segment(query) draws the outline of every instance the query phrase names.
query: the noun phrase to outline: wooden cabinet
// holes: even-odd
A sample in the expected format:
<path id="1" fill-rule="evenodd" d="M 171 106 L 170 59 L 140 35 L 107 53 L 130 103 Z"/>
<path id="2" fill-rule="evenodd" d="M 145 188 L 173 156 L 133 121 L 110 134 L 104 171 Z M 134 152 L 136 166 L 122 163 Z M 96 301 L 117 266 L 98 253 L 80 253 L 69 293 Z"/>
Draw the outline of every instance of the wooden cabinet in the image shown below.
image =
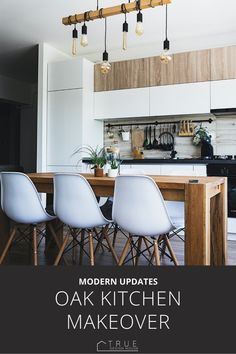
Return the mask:
<path id="1" fill-rule="evenodd" d="M 149 57 L 150 71 L 150 86 L 154 86 L 169 85 L 173 84 L 174 71 L 173 58 L 172 59 L 167 66 L 161 63 L 160 58 L 161 57 L 151 57 L 150 59 Z"/>
<path id="2" fill-rule="evenodd" d="M 236 46 L 231 46 L 227 47 L 221 48 L 216 48 L 211 50 L 211 81 L 220 80 L 236 79 Z"/>
<path id="3" fill-rule="evenodd" d="M 173 54 L 171 62 L 167 65 L 162 64 L 159 56 L 155 57 L 140 59 L 117 62 L 112 63 L 112 71 L 107 75 L 100 74 L 100 65 L 95 65 L 95 92 L 148 87 L 201 82 L 221 80 L 236 79 L 236 46 L 230 47 L 218 48 L 206 50 L 195 51 Z"/>
<path id="4" fill-rule="evenodd" d="M 111 90 L 119 90 L 124 89 L 139 88 L 148 87 L 150 82 L 149 75 L 149 58 L 140 59 L 124 61 L 116 62 L 112 63 L 112 68 L 111 72 L 107 75 L 102 74 L 100 71 L 100 65 L 95 65 L 95 92 Z"/>
<path id="5" fill-rule="evenodd" d="M 205 50 L 201 51 L 195 51 L 183 53 L 174 54 L 172 57 L 172 61 L 167 65 L 162 64 L 159 57 L 154 57 L 150 58 L 150 86 L 169 85 L 187 83 L 191 83 L 209 81 L 210 79 L 210 50 Z"/>
<path id="6" fill-rule="evenodd" d="M 94 119 L 109 119 L 138 117 L 142 117 L 149 116 L 149 88 L 138 88 L 140 89 L 118 90 L 115 91 L 97 92 L 94 95 Z"/>
<path id="7" fill-rule="evenodd" d="M 177 54 L 173 55 L 173 65 L 174 69 L 173 80 L 173 84 L 188 83 L 202 82 L 210 80 L 210 50 L 206 50 L 202 51 L 195 51 Z"/>
<path id="8" fill-rule="evenodd" d="M 236 108 L 236 79 L 232 79 L 234 80 L 228 80 L 212 81 L 211 84 L 211 109 Z"/>
<path id="9" fill-rule="evenodd" d="M 60 62 L 56 62 L 48 64 L 48 91 L 64 90 L 69 89 L 77 89 L 83 87 L 83 64 L 84 60 L 80 58 L 79 59 L 75 59 L 67 61 Z"/>
<path id="10" fill-rule="evenodd" d="M 150 115 L 153 116 L 179 115 L 184 114 L 197 114 L 210 113 L 210 82 L 204 82 L 200 83 L 196 83 L 164 86 L 150 87 Z"/>

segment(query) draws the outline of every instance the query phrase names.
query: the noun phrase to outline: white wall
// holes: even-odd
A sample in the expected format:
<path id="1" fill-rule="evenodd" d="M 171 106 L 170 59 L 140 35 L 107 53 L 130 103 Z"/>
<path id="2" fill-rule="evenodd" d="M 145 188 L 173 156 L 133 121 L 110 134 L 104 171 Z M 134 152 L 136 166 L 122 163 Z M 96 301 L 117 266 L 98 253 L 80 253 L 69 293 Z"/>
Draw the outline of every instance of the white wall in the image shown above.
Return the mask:
<path id="1" fill-rule="evenodd" d="M 69 56 L 46 43 L 41 43 L 43 44 L 39 44 L 39 50 L 38 73 L 38 113 L 37 136 L 37 172 L 46 171 L 47 161 L 46 162 L 47 150 L 46 148 L 47 144 L 47 95 L 48 89 L 47 85 L 48 75 L 48 63 L 58 61 L 65 60 L 66 58 L 70 58 Z"/>

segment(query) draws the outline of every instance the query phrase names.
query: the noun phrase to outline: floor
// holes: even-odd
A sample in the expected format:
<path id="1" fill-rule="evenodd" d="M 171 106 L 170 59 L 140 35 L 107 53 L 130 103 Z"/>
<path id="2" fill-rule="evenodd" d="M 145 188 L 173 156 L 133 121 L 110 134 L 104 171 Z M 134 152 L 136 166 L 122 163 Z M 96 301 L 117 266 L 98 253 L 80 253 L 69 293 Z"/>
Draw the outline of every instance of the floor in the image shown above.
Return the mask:
<path id="1" fill-rule="evenodd" d="M 13 244 L 7 257 L 4 263 L 6 265 L 26 265 L 31 263 L 31 246 L 27 240 L 23 239 L 24 240 L 18 240 Z M 38 249 L 39 265 L 52 265 L 57 252 L 55 248 L 49 248 L 45 255 L 45 242 L 43 238 Z M 111 252 L 107 250 L 104 243 L 103 251 L 101 248 L 96 254 L 95 264 L 100 265 L 106 265 L 108 266 L 115 265 Z M 184 242 L 177 237 L 175 236 L 170 240 L 180 265 L 184 265 Z M 228 265 L 236 265 L 236 241 L 228 241 Z M 68 265 L 79 264 L 79 247 L 75 247 L 74 262 L 72 260 L 72 252 L 70 246 L 65 256 L 66 262 Z M 115 247 L 118 257 L 120 256 L 125 243 L 126 238 L 120 231 L 117 236 Z M 141 256 L 139 261 L 139 265 L 148 265 L 147 259 L 151 259 L 147 251 L 145 254 L 146 258 Z M 170 266 L 174 263 L 165 255 L 161 260 L 161 264 Z M 89 265 L 89 257 L 84 253 L 83 262 L 84 265 Z M 132 261 L 128 261 L 127 265 L 132 265 Z M 88 251 L 88 245 L 86 245 L 84 250 Z M 60 264 L 65 265 L 64 259 Z M 110 237 L 112 241 L 113 236 L 111 233 Z M 39 242 L 40 240 L 40 234 L 39 236 Z"/>

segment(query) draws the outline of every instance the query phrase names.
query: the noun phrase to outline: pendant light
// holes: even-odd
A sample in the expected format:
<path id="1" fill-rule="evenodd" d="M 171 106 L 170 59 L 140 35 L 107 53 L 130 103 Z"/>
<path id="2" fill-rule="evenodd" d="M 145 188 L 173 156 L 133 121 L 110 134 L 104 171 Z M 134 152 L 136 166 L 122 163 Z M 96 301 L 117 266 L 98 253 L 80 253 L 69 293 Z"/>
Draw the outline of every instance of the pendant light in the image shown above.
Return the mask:
<path id="1" fill-rule="evenodd" d="M 88 41 L 87 28 L 86 21 L 89 20 L 88 15 L 89 17 L 89 12 L 85 12 L 84 17 L 84 23 L 81 30 L 81 38 L 80 43 L 82 47 L 84 47 L 88 46 Z"/>
<path id="2" fill-rule="evenodd" d="M 128 29 L 127 16 L 127 12 L 126 5 L 124 4 L 121 5 L 121 10 L 125 15 L 125 22 L 123 24 L 122 29 L 123 33 L 122 44 L 122 48 L 123 50 L 127 50 L 127 43 Z"/>
<path id="3" fill-rule="evenodd" d="M 172 59 L 172 58 L 169 53 L 170 47 L 170 43 L 167 37 L 168 37 L 168 8 L 166 4 L 166 17 L 165 34 L 166 37 L 163 43 L 163 51 L 160 57 L 161 62 L 165 64 L 168 64 Z"/>
<path id="4" fill-rule="evenodd" d="M 136 7 L 138 11 L 137 18 L 137 22 L 135 31 L 137 35 L 141 36 L 141 34 L 142 36 L 144 32 L 143 23 L 143 15 L 141 11 L 140 2 L 140 0 L 137 0 L 136 3 Z"/>
<path id="5" fill-rule="evenodd" d="M 109 58 L 108 53 L 106 49 L 107 49 L 107 18 L 105 18 L 105 49 L 103 53 L 102 62 L 100 68 L 101 73 L 104 74 L 108 74 L 110 72 L 111 68 L 111 64 L 109 62 Z"/>
<path id="6" fill-rule="evenodd" d="M 80 42 L 81 46 L 85 47 L 88 46 L 88 40 L 87 31 L 87 27 L 85 23 L 84 24 L 82 27 L 81 37 L 81 41 Z"/>
<path id="7" fill-rule="evenodd" d="M 72 32 L 72 55 L 75 56 L 77 55 L 78 41 L 78 32 L 75 24 L 73 31 Z"/>

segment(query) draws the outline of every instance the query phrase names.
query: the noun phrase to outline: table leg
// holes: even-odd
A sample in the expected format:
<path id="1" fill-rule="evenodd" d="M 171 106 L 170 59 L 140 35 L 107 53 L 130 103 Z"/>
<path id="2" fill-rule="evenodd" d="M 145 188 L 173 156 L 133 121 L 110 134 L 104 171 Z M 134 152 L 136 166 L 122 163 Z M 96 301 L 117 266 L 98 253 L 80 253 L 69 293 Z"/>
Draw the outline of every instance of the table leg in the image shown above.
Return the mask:
<path id="1" fill-rule="evenodd" d="M 207 191 L 206 185 L 200 184 L 187 184 L 185 190 L 185 265 L 210 265 L 210 197 Z"/>
<path id="2" fill-rule="evenodd" d="M 56 219 L 51 222 L 54 230 L 56 232 L 58 241 L 61 246 L 63 242 L 63 223 L 57 219 Z M 50 248 L 54 248 L 57 247 L 52 234 L 48 226 L 46 226 L 46 247 Z M 47 194 L 47 208 L 49 205 L 51 210 L 52 209 L 53 203 L 53 195 L 51 194 Z M 48 244 L 49 242 L 49 246 Z"/>
<path id="3" fill-rule="evenodd" d="M 211 198 L 211 265 L 218 266 L 227 264 L 227 238 L 228 234 L 227 225 L 228 206 L 227 197 L 227 180 L 224 182 L 226 183 L 221 185 L 221 193 Z"/>

